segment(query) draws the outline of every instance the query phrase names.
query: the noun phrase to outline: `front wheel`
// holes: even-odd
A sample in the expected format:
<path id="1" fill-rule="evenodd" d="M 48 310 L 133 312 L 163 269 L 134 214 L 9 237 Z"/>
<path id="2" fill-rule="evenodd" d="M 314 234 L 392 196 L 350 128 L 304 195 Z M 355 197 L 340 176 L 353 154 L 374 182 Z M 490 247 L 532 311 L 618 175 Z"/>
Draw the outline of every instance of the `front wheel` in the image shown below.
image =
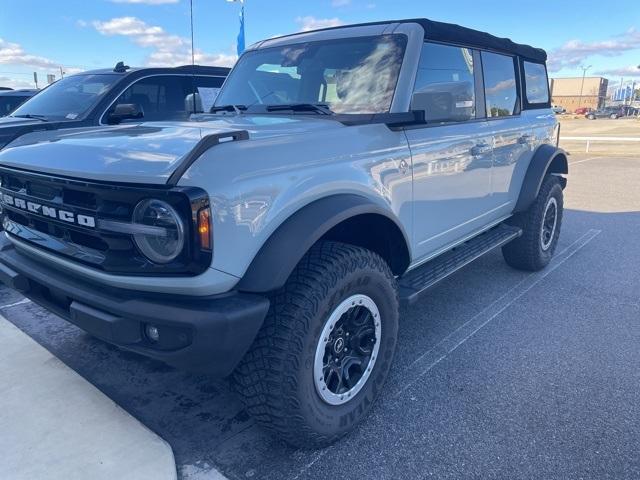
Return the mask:
<path id="1" fill-rule="evenodd" d="M 612 119 L 616 119 L 618 118 L 617 114 L 611 114 L 610 117 Z"/>
<path id="2" fill-rule="evenodd" d="M 312 248 L 296 268 L 284 287 L 272 297 L 271 307 L 256 341 L 235 372 L 235 382 L 249 412 L 258 422 L 295 446 L 316 447 L 330 444 L 352 429 L 365 416 L 380 392 L 388 373 L 394 353 L 398 329 L 398 300 L 394 277 L 385 261 L 378 255 L 366 249 L 336 242 L 322 242 Z"/>
<path id="3" fill-rule="evenodd" d="M 587 115 L 587 119 L 591 120 L 595 120 L 595 116 L 593 115 Z"/>
<path id="4" fill-rule="evenodd" d="M 558 177 L 548 174 L 544 179 L 537 198 L 527 211 L 515 215 L 506 222 L 521 228 L 523 232 L 519 238 L 509 243 L 502 248 L 503 255 L 507 263 L 514 268 L 531 271 L 541 270 L 550 262 L 556 248 L 560 232 L 563 214 L 563 191 Z"/>

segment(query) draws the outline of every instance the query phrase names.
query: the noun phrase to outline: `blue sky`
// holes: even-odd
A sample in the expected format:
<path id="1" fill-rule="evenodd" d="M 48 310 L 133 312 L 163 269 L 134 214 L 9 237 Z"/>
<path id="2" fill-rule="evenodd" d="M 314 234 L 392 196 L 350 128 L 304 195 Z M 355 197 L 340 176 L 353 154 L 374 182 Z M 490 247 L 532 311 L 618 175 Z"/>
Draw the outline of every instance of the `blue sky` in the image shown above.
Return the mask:
<path id="1" fill-rule="evenodd" d="M 621 76 L 640 81 L 640 25 L 640 3 L 636 0 L 620 0 L 608 3 L 601 0 L 476 1 L 468 0 L 443 1 L 421 0 L 246 0 L 246 30 L 247 44 L 269 37 L 321 26 L 400 18 L 426 17 L 460 24 L 544 48 L 549 52 L 552 76 L 582 75 L 579 65 L 592 65 L 588 74 L 602 74 L 619 83 Z M 32 87 L 32 72 L 36 70 L 43 81 L 47 73 L 59 74 L 60 64 L 68 72 L 112 66 L 121 59 L 131 66 L 178 64 L 188 63 L 190 59 L 189 0 L 0 0 L 0 85 Z M 238 30 L 239 5 L 222 0 L 193 0 L 197 62 L 204 64 L 232 64 L 235 59 L 235 40 Z"/>

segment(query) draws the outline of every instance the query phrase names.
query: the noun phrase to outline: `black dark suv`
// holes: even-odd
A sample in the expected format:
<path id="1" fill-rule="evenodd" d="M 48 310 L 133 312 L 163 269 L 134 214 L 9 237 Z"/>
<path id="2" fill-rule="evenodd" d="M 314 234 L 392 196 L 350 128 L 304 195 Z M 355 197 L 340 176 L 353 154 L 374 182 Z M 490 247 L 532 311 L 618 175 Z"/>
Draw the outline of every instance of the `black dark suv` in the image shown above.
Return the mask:
<path id="1" fill-rule="evenodd" d="M 617 106 L 612 107 L 605 107 L 587 112 L 585 115 L 587 119 L 594 120 L 597 118 L 607 118 L 616 119 L 624 116 L 623 110 Z"/>
<path id="2" fill-rule="evenodd" d="M 39 90 L 31 89 L 23 89 L 15 90 L 2 88 L 4 89 L 0 89 L 0 117 L 3 117 L 9 114 L 24 102 L 37 93 Z"/>
<path id="3" fill-rule="evenodd" d="M 229 72 L 230 68 L 192 65 L 172 68 L 130 68 L 120 62 L 115 68 L 89 71 L 66 77 L 44 89 L 21 105 L 8 116 L 0 118 L 0 148 L 19 136 L 32 131 L 93 126 L 126 122 L 187 119 L 190 114 L 208 111 Z"/>

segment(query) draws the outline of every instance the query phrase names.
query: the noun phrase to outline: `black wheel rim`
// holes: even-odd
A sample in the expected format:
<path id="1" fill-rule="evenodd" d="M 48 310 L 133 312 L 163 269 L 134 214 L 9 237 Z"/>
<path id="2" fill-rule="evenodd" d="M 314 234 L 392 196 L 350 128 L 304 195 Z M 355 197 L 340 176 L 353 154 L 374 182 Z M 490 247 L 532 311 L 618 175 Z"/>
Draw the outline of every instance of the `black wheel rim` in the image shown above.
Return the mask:
<path id="1" fill-rule="evenodd" d="M 558 208 L 556 199 L 552 196 L 547 203 L 544 213 L 543 218 L 541 237 L 541 245 L 543 250 L 548 250 L 553 242 L 554 237 L 557 224 L 557 220 Z"/>
<path id="2" fill-rule="evenodd" d="M 364 385 L 374 365 L 378 350 L 381 330 L 378 308 L 370 298 L 363 295 L 354 295 L 343 302 L 333 311 L 326 323 L 317 348 L 314 369 L 316 387 L 321 398 L 328 403 L 335 405 L 342 404 L 354 397 Z"/>

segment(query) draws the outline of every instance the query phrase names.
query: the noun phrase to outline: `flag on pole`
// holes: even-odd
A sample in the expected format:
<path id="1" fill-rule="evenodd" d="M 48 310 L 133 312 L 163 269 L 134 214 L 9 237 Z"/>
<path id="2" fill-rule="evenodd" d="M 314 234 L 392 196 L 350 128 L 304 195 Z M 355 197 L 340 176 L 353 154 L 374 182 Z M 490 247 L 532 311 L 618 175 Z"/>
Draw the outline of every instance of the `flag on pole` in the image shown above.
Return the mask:
<path id="1" fill-rule="evenodd" d="M 240 19 L 240 28 L 239 33 L 237 37 L 237 53 L 239 57 L 244 51 L 245 49 L 245 39 L 244 16 L 244 2 L 241 2 L 241 7 L 239 21 Z"/>

